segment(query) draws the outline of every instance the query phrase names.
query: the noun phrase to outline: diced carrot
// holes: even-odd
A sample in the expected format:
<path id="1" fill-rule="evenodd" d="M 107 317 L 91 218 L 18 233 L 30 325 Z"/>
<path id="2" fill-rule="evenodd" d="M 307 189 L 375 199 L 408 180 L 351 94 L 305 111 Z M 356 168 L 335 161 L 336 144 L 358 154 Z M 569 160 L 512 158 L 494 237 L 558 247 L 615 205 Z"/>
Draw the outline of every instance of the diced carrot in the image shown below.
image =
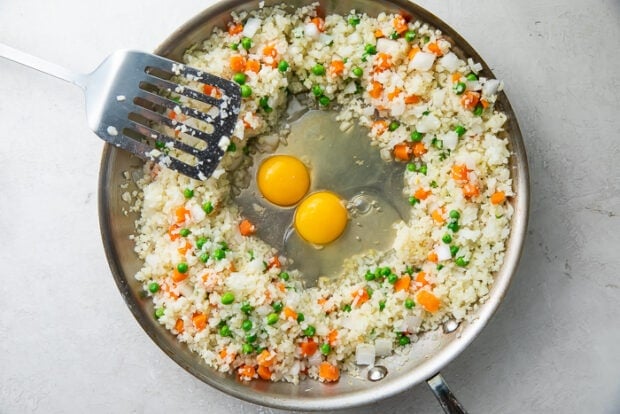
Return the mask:
<path id="1" fill-rule="evenodd" d="M 247 62 L 245 57 L 237 54 L 230 57 L 230 67 L 232 71 L 237 72 L 242 72 L 245 70 L 246 64 Z"/>
<path id="2" fill-rule="evenodd" d="M 203 93 L 209 96 L 220 98 L 221 96 L 221 91 L 216 87 L 212 85 L 208 84 L 204 84 L 203 87 Z"/>
<path id="3" fill-rule="evenodd" d="M 271 370 L 267 367 L 263 365 L 259 365 L 258 370 L 257 368 L 257 373 L 260 378 L 267 381 L 271 379 L 272 373 L 271 375 Z"/>
<path id="4" fill-rule="evenodd" d="M 488 108 L 489 104 L 489 102 L 488 101 L 484 99 L 480 99 L 480 102 L 482 106 L 484 109 Z"/>
<path id="5" fill-rule="evenodd" d="M 411 60 L 413 59 L 418 52 L 420 52 L 420 48 L 416 46 L 414 47 L 412 47 L 408 53 L 408 59 Z"/>
<path id="6" fill-rule="evenodd" d="M 432 251 L 428 254 L 427 258 L 430 262 L 437 263 L 438 261 L 438 256 L 436 252 L 435 251 Z"/>
<path id="7" fill-rule="evenodd" d="M 344 71 L 345 66 L 343 61 L 341 60 L 335 60 L 330 63 L 330 70 L 331 74 L 336 75 L 341 75 Z"/>
<path id="8" fill-rule="evenodd" d="M 174 213 L 176 220 L 176 224 L 180 223 L 185 222 L 188 216 L 190 215 L 190 211 L 183 206 L 180 206 L 175 209 Z"/>
<path id="9" fill-rule="evenodd" d="M 325 23 L 323 19 L 319 17 L 315 17 L 311 19 L 311 22 L 314 23 L 317 28 L 320 32 L 323 32 L 324 30 L 324 25 Z"/>
<path id="10" fill-rule="evenodd" d="M 426 290 L 421 290 L 417 295 L 417 301 L 423 308 L 429 312 L 434 313 L 439 309 L 441 301 L 432 293 Z"/>
<path id="11" fill-rule="evenodd" d="M 185 241 L 185 242 L 182 246 L 177 249 L 179 253 L 179 254 L 184 255 L 186 254 L 188 250 L 190 250 L 192 246 L 190 242 L 186 240 Z"/>
<path id="12" fill-rule="evenodd" d="M 506 199 L 506 197 L 505 192 L 501 191 L 497 191 L 491 195 L 490 200 L 492 204 L 497 205 L 503 203 Z"/>
<path id="13" fill-rule="evenodd" d="M 467 182 L 463 187 L 463 193 L 465 197 L 469 199 L 472 198 L 477 197 L 480 193 L 479 187 L 477 185 Z"/>
<path id="14" fill-rule="evenodd" d="M 433 43 L 429 43 L 427 47 L 428 47 L 429 51 L 437 56 L 442 56 L 443 54 L 442 50 L 436 42 L 431 42 Z"/>
<path id="15" fill-rule="evenodd" d="M 393 153 L 395 158 L 402 161 L 409 161 L 411 158 L 413 150 L 412 150 L 411 146 L 406 143 L 399 143 L 394 146 Z"/>
<path id="16" fill-rule="evenodd" d="M 427 149 L 423 142 L 416 142 L 413 147 L 413 155 L 416 157 L 420 157 L 427 152 Z"/>
<path id="17" fill-rule="evenodd" d="M 428 284 L 429 283 L 426 278 L 426 272 L 422 271 L 420 271 L 416 276 L 415 281 L 423 286 Z"/>
<path id="18" fill-rule="evenodd" d="M 383 87 L 382 84 L 374 80 L 371 84 L 371 88 L 369 92 L 369 94 L 371 97 L 376 99 L 380 97 L 383 91 Z"/>
<path id="19" fill-rule="evenodd" d="M 283 311 L 284 315 L 287 319 L 297 320 L 298 314 L 291 308 L 287 306 L 288 307 L 284 307 Z"/>
<path id="20" fill-rule="evenodd" d="M 282 292 L 285 292 L 286 290 L 286 285 L 284 283 L 280 282 L 276 284 L 277 288 Z"/>
<path id="21" fill-rule="evenodd" d="M 276 256 L 274 256 L 270 259 L 269 260 L 268 265 L 268 269 L 275 268 L 279 269 L 280 267 L 281 269 L 281 264 L 279 260 L 279 258 L 276 254 Z"/>
<path id="22" fill-rule="evenodd" d="M 277 49 L 272 45 L 268 45 L 264 47 L 262 52 L 264 56 L 273 57 L 274 59 L 277 55 Z"/>
<path id="23" fill-rule="evenodd" d="M 405 104 L 416 104 L 420 102 L 420 97 L 416 95 L 410 95 L 406 97 L 405 98 Z"/>
<path id="24" fill-rule="evenodd" d="M 175 322 L 174 329 L 178 332 L 176 333 L 180 334 L 184 332 L 184 323 L 182 319 L 177 319 L 176 324 Z"/>
<path id="25" fill-rule="evenodd" d="M 463 95 L 460 100 L 461 105 L 466 109 L 473 110 L 478 103 L 480 99 L 480 93 L 472 91 L 466 91 Z"/>
<path id="26" fill-rule="evenodd" d="M 454 180 L 459 181 L 467 181 L 468 179 L 468 171 L 469 171 L 466 165 L 464 164 L 456 164 L 452 166 L 452 171 L 451 175 Z"/>
<path id="27" fill-rule="evenodd" d="M 451 76 L 452 83 L 456 83 L 457 82 L 461 79 L 462 76 L 460 72 L 454 72 Z"/>
<path id="28" fill-rule="evenodd" d="M 396 87 L 390 92 L 389 92 L 387 96 L 389 101 L 391 101 L 401 94 L 402 90 L 400 88 Z"/>
<path id="29" fill-rule="evenodd" d="M 168 113 L 168 118 L 172 120 L 175 120 L 177 116 L 177 113 L 175 111 L 171 110 L 169 110 Z"/>
<path id="30" fill-rule="evenodd" d="M 443 224 L 445 221 L 442 211 L 439 209 L 435 209 L 431 214 L 431 216 L 435 222 L 439 224 Z"/>
<path id="31" fill-rule="evenodd" d="M 253 235 L 256 231 L 256 226 L 248 220 L 246 219 L 245 219 L 240 222 L 239 227 L 240 234 L 243 236 L 248 236 Z"/>
<path id="32" fill-rule="evenodd" d="M 377 28 L 374 32 L 375 39 L 376 38 L 380 38 L 384 37 L 384 34 L 382 30 L 378 29 Z"/>
<path id="33" fill-rule="evenodd" d="M 353 299 L 353 303 L 358 307 L 369 300 L 370 298 L 367 289 L 363 288 L 361 288 L 352 292 Z"/>
<path id="34" fill-rule="evenodd" d="M 260 62 L 257 60 L 249 59 L 246 64 L 245 67 L 245 72 L 253 72 L 258 73 L 260 70 L 260 66 L 261 68 Z"/>
<path id="35" fill-rule="evenodd" d="M 188 273 L 182 273 L 178 271 L 179 270 L 175 268 L 173 271 L 173 273 L 171 279 L 172 279 L 174 283 L 179 283 L 186 279 L 188 277 Z"/>
<path id="36" fill-rule="evenodd" d="M 179 225 L 177 224 L 173 224 L 169 226 L 168 233 L 169 238 L 170 236 L 171 241 L 175 241 L 176 240 L 180 237 L 179 230 Z"/>
<path id="37" fill-rule="evenodd" d="M 323 297 L 322 297 L 317 300 L 317 304 L 318 304 L 322 306 L 327 302 L 327 298 Z"/>
<path id="38" fill-rule="evenodd" d="M 390 54 L 386 53 L 378 53 L 375 57 L 374 62 L 374 66 L 376 71 L 378 72 L 386 70 L 390 68 L 392 64 L 392 58 Z"/>
<path id="39" fill-rule="evenodd" d="M 250 365 L 242 365 L 244 366 L 239 367 L 237 373 L 238 371 L 238 375 L 241 380 L 246 380 L 246 381 L 250 380 L 256 376 L 256 371 L 254 367 Z"/>
<path id="40" fill-rule="evenodd" d="M 393 26 L 395 30 L 398 34 L 401 34 L 409 29 L 408 28 L 407 22 L 403 16 L 399 15 L 397 15 L 393 20 Z"/>
<path id="41" fill-rule="evenodd" d="M 276 361 L 275 356 L 275 354 L 272 354 L 269 350 L 265 349 L 257 356 L 257 361 L 259 365 L 260 365 L 268 367 L 272 366 Z"/>
<path id="42" fill-rule="evenodd" d="M 399 278 L 394 285 L 394 290 L 395 292 L 402 291 L 406 291 L 409 289 L 411 281 L 411 276 L 410 276 L 406 274 Z"/>
<path id="43" fill-rule="evenodd" d="M 308 340 L 308 341 L 301 342 L 300 347 L 300 351 L 302 356 L 312 356 L 318 349 L 318 344 L 312 340 Z"/>
<path id="44" fill-rule="evenodd" d="M 431 193 L 431 191 L 427 190 L 425 190 L 421 187 L 415 191 L 414 196 L 416 198 L 419 200 L 425 200 Z"/>
<path id="45" fill-rule="evenodd" d="M 327 339 L 330 345 L 333 346 L 335 345 L 338 339 L 338 331 L 335 329 L 329 332 L 327 336 Z"/>
<path id="46" fill-rule="evenodd" d="M 243 30 L 243 25 L 241 24 L 230 24 L 228 28 L 228 33 L 231 35 L 233 35 L 241 33 Z"/>
<path id="47" fill-rule="evenodd" d="M 192 321 L 195 328 L 199 331 L 200 331 L 206 328 L 207 317 L 204 313 L 198 312 L 196 312 L 192 317 Z"/>
<path id="48" fill-rule="evenodd" d="M 172 290 L 168 283 L 163 283 L 161 286 L 162 291 L 166 292 L 172 299 L 178 299 L 179 297 L 179 295 L 173 291 Z"/>
<path id="49" fill-rule="evenodd" d="M 381 135 L 386 131 L 387 131 L 388 126 L 386 121 L 384 120 L 377 120 L 375 121 L 374 121 L 371 128 L 375 133 L 377 136 Z"/>
<path id="50" fill-rule="evenodd" d="M 223 348 L 219 353 L 220 358 L 225 360 L 228 355 L 227 349 L 225 348 Z"/>
<path id="51" fill-rule="evenodd" d="M 324 360 L 319 366 L 319 376 L 323 381 L 328 382 L 333 382 L 339 380 L 340 374 L 338 367 Z"/>

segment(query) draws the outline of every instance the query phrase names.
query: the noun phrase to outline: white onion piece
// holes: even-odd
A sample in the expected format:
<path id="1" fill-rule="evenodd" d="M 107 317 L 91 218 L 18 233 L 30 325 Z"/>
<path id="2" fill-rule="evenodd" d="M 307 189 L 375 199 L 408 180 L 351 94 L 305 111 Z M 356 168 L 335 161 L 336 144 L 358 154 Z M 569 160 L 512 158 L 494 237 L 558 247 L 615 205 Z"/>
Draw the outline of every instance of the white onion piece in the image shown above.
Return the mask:
<path id="1" fill-rule="evenodd" d="M 451 258 L 451 254 L 449 246 L 446 244 L 442 244 L 437 246 L 436 246 L 434 250 L 437 255 L 439 261 L 442 261 L 447 260 Z"/>
<path id="2" fill-rule="evenodd" d="M 453 150 L 456 148 L 458 141 L 458 135 L 457 133 L 453 131 L 449 131 L 448 133 L 444 134 L 443 139 L 442 138 L 444 148 L 448 149 Z"/>
<path id="3" fill-rule="evenodd" d="M 253 17 L 250 17 L 246 22 L 243 29 L 242 34 L 245 38 L 246 37 L 250 38 L 254 36 L 260 27 L 261 23 L 261 20 Z"/>
<path id="4" fill-rule="evenodd" d="M 422 318 L 419 316 L 413 315 L 409 315 L 411 316 L 407 316 L 406 320 L 407 328 L 407 332 L 417 332 L 422 322 Z"/>
<path id="5" fill-rule="evenodd" d="M 345 88 L 344 87 L 343 93 L 348 94 L 356 93 L 357 87 L 354 81 L 350 81 L 352 82 L 349 82 Z"/>
<path id="6" fill-rule="evenodd" d="M 481 90 L 482 88 L 482 86 L 480 82 L 478 81 L 468 81 L 467 80 L 466 85 L 467 90 L 476 91 Z"/>
<path id="7" fill-rule="evenodd" d="M 193 293 L 193 288 L 189 283 L 185 282 L 177 285 L 180 293 L 181 293 L 181 295 L 187 298 L 188 298 L 192 297 Z"/>
<path id="8" fill-rule="evenodd" d="M 381 357 L 390 355 L 392 352 L 392 341 L 384 338 L 379 338 L 375 340 L 375 355 Z"/>
<path id="9" fill-rule="evenodd" d="M 314 23 L 307 23 L 304 27 L 304 32 L 306 36 L 307 37 L 312 38 L 314 39 L 319 37 L 320 33 L 319 29 L 317 27 Z"/>
<path id="10" fill-rule="evenodd" d="M 377 41 L 376 48 L 377 52 L 382 53 L 386 53 L 394 57 L 398 56 L 400 52 L 400 43 L 395 40 L 384 38 L 379 38 Z"/>
<path id="11" fill-rule="evenodd" d="M 416 69 L 422 71 L 426 71 L 430 70 L 434 62 L 436 57 L 434 54 L 425 52 L 418 52 L 411 61 L 409 65 L 410 69 Z"/>
<path id="12" fill-rule="evenodd" d="M 459 60 L 457 56 L 453 52 L 449 52 L 441 58 L 440 63 L 442 66 L 450 72 L 453 72 L 457 70 L 459 65 Z"/>
<path id="13" fill-rule="evenodd" d="M 368 344 L 358 344 L 356 348 L 356 365 L 373 365 L 375 360 L 375 346 Z"/>
<path id="14" fill-rule="evenodd" d="M 308 357 L 308 364 L 311 366 L 315 366 L 319 365 L 322 361 L 322 356 L 321 352 L 315 352 L 312 356 Z"/>
<path id="15" fill-rule="evenodd" d="M 416 128 L 418 132 L 425 133 L 433 131 L 439 128 L 441 124 L 440 120 L 432 114 L 424 116 L 416 123 Z"/>
<path id="16" fill-rule="evenodd" d="M 496 94 L 498 90 L 501 82 L 495 79 L 488 79 L 484 84 L 482 87 L 482 94 L 485 96 L 489 96 L 494 95 Z"/>
<path id="17" fill-rule="evenodd" d="M 320 41 L 324 44 L 328 46 L 332 44 L 334 39 L 331 35 L 323 33 L 320 33 L 319 36 Z"/>

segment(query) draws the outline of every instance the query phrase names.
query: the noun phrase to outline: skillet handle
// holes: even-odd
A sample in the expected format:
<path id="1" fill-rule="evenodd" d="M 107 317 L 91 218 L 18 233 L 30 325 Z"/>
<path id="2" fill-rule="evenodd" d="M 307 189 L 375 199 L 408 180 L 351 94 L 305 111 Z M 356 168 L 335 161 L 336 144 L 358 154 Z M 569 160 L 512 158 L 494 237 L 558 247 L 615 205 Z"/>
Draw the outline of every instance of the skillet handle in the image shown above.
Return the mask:
<path id="1" fill-rule="evenodd" d="M 434 376 L 426 381 L 446 414 L 467 414 L 467 412 L 456 398 L 449 388 L 447 384 L 439 372 Z"/>

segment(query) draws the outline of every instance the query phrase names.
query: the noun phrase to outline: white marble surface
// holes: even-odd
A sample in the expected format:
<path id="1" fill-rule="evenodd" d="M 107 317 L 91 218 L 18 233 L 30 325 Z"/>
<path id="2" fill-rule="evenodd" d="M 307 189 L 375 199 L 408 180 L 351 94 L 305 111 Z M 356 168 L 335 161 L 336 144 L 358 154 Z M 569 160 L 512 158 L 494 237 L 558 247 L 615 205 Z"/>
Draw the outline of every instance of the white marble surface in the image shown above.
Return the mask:
<path id="1" fill-rule="evenodd" d="M 420 3 L 442 18 L 469 40 L 502 80 L 520 121 L 530 159 L 532 194 L 530 227 L 521 264 L 504 304 L 477 340 L 442 373 L 471 413 L 620 413 L 620 216 L 620 123 L 618 115 L 620 84 L 620 2 L 613 0 L 440 1 L 425 0 Z M 241 402 L 204 385 L 168 359 L 139 328 L 117 291 L 102 251 L 97 218 L 97 173 L 102 144 L 87 128 L 80 89 L 0 59 L 0 244 L 1 281 L 0 286 L 0 413 L 111 413 L 150 412 L 253 413 L 282 412 Z M 89 71 L 106 55 L 119 48 L 153 49 L 170 32 L 213 1 L 82 1 L 4 0 L 0 2 L 0 41 L 79 71 Z M 439 406 L 423 384 L 406 393 L 348 413 L 439 413 Z"/>

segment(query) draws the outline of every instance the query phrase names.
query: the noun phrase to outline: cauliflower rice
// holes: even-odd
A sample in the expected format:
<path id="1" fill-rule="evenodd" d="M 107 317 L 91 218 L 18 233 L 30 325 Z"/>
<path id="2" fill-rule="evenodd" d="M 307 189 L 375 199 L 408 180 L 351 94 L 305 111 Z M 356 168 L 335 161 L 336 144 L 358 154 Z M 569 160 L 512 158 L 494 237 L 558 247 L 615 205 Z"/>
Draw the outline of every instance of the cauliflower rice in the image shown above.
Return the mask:
<path id="1" fill-rule="evenodd" d="M 144 265 L 136 276 L 153 300 L 157 320 L 216 370 L 237 374 L 241 380 L 261 379 L 296 382 L 306 377 L 327 381 L 338 380 L 341 371 L 355 372 L 357 364 L 372 364 L 376 358 L 414 346 L 418 334 L 435 329 L 448 319 L 462 320 L 487 296 L 495 272 L 501 267 L 513 209 L 506 199 L 513 196 L 507 141 L 502 135 L 506 116 L 493 108 L 501 82 L 477 76 L 482 66 L 457 56 L 440 32 L 419 21 L 406 21 L 399 15 L 383 14 L 373 17 L 356 13 L 318 17 L 315 5 L 290 12 L 286 5 L 234 15 L 226 31 L 215 29 L 210 38 L 187 51 L 184 63 L 232 80 L 231 62 L 246 64 L 242 71 L 252 95 L 243 99 L 238 125 L 219 170 L 203 183 L 151 165 L 142 181 L 135 248 Z M 403 196 L 411 203 L 410 220 L 395 223 L 396 237 L 388 251 L 366 251 L 347 259 L 342 274 L 322 279 L 318 287 L 306 288 L 293 264 L 259 238 L 240 234 L 239 225 L 243 219 L 230 193 L 237 180 L 243 180 L 256 149 L 251 145 L 259 136 L 280 129 L 279 119 L 286 112 L 289 94 L 308 99 L 310 106 L 337 110 L 343 130 L 356 122 L 368 128 L 368 137 L 389 163 L 395 157 L 403 160 Z"/>

